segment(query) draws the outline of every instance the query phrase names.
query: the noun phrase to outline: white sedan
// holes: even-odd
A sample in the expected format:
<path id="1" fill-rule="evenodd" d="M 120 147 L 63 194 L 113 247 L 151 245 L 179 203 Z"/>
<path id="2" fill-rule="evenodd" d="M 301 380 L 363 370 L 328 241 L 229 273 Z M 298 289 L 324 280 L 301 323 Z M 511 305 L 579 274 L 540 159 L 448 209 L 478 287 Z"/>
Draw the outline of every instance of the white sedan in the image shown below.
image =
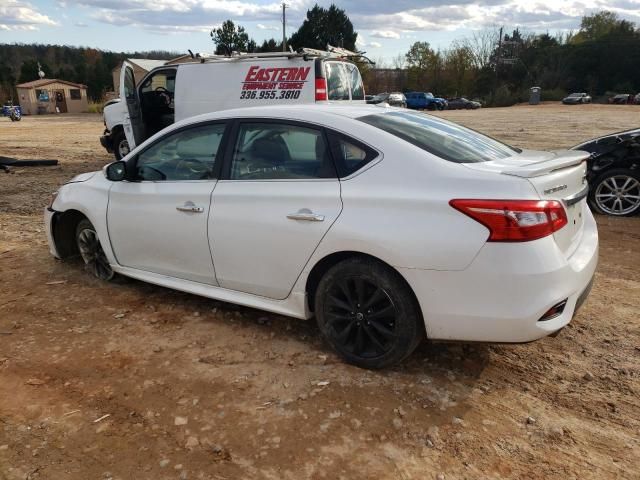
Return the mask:
<path id="1" fill-rule="evenodd" d="M 585 202 L 588 191 L 585 177 L 586 153 L 578 151 L 537 152 L 520 150 L 455 124 L 421 113 L 379 106 L 326 106 L 259 107 L 218 112 L 184 120 L 158 133 L 130 153 L 123 161 L 112 163 L 101 172 L 82 174 L 61 187 L 44 213 L 51 254 L 62 259 L 79 254 L 96 276 L 107 281 L 119 274 L 182 291 L 304 319 L 315 316 L 326 340 L 345 360 L 368 369 L 393 365 L 408 356 L 422 339 L 494 342 L 529 342 L 564 328 L 587 296 L 597 263 L 598 243 L 596 224 Z"/>

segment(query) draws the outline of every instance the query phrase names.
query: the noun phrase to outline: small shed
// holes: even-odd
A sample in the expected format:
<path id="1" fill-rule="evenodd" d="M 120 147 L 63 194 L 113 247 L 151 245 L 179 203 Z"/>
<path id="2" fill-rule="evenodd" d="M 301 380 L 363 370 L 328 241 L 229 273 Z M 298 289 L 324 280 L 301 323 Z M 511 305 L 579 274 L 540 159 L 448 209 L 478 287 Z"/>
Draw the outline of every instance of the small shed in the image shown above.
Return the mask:
<path id="1" fill-rule="evenodd" d="M 23 114 L 66 113 L 80 113 L 88 111 L 87 90 L 88 86 L 58 79 L 40 79 L 16 85 L 17 89 L 19 101 Z"/>

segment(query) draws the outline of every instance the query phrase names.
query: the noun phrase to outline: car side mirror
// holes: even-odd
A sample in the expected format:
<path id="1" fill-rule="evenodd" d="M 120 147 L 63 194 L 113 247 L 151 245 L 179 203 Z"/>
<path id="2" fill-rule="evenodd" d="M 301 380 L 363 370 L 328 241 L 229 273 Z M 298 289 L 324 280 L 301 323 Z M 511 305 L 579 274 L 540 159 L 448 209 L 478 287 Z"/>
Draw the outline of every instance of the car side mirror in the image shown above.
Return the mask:
<path id="1" fill-rule="evenodd" d="M 110 164 L 106 167 L 106 178 L 111 181 L 121 181 L 125 179 L 126 175 L 126 163 L 123 161 L 117 161 Z"/>

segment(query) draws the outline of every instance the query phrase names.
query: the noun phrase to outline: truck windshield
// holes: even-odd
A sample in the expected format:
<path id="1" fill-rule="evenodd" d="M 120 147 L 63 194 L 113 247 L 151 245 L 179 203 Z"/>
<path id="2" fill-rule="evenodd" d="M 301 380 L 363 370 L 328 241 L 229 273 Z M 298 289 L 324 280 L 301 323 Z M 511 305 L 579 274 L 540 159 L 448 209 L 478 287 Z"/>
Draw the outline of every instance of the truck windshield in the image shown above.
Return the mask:
<path id="1" fill-rule="evenodd" d="M 450 122 L 424 114 L 411 112 L 389 112 L 358 117 L 358 120 L 383 130 L 445 160 L 458 163 L 471 163 L 482 162 L 500 159 L 512 156 L 520 151 L 519 150 L 472 130 Z"/>

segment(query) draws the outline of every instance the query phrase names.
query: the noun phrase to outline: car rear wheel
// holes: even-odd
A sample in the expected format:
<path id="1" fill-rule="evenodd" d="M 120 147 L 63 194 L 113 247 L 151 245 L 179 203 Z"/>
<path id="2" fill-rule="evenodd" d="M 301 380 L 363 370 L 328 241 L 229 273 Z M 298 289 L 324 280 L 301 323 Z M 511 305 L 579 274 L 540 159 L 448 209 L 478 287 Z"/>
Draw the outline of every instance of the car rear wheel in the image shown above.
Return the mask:
<path id="1" fill-rule="evenodd" d="M 321 280 L 316 291 L 315 306 L 318 325 L 327 342 L 348 362 L 360 367 L 375 369 L 387 367 L 400 362 L 412 353 L 424 337 L 424 325 L 417 301 L 400 275 L 385 265 L 372 259 L 364 258 L 353 258 L 341 262 L 330 269 Z"/>
<path id="2" fill-rule="evenodd" d="M 93 275 L 102 280 L 108 281 L 114 278 L 115 273 L 111 267 L 100 243 L 96 230 L 89 220 L 83 219 L 78 224 L 76 231 L 76 241 L 79 252 L 87 268 Z"/>
<path id="3" fill-rule="evenodd" d="M 640 212 L 640 173 L 627 169 L 612 169 L 598 176 L 592 184 L 592 188 L 590 192 L 590 203 L 593 208 L 600 213 L 615 216 L 630 216 Z"/>

